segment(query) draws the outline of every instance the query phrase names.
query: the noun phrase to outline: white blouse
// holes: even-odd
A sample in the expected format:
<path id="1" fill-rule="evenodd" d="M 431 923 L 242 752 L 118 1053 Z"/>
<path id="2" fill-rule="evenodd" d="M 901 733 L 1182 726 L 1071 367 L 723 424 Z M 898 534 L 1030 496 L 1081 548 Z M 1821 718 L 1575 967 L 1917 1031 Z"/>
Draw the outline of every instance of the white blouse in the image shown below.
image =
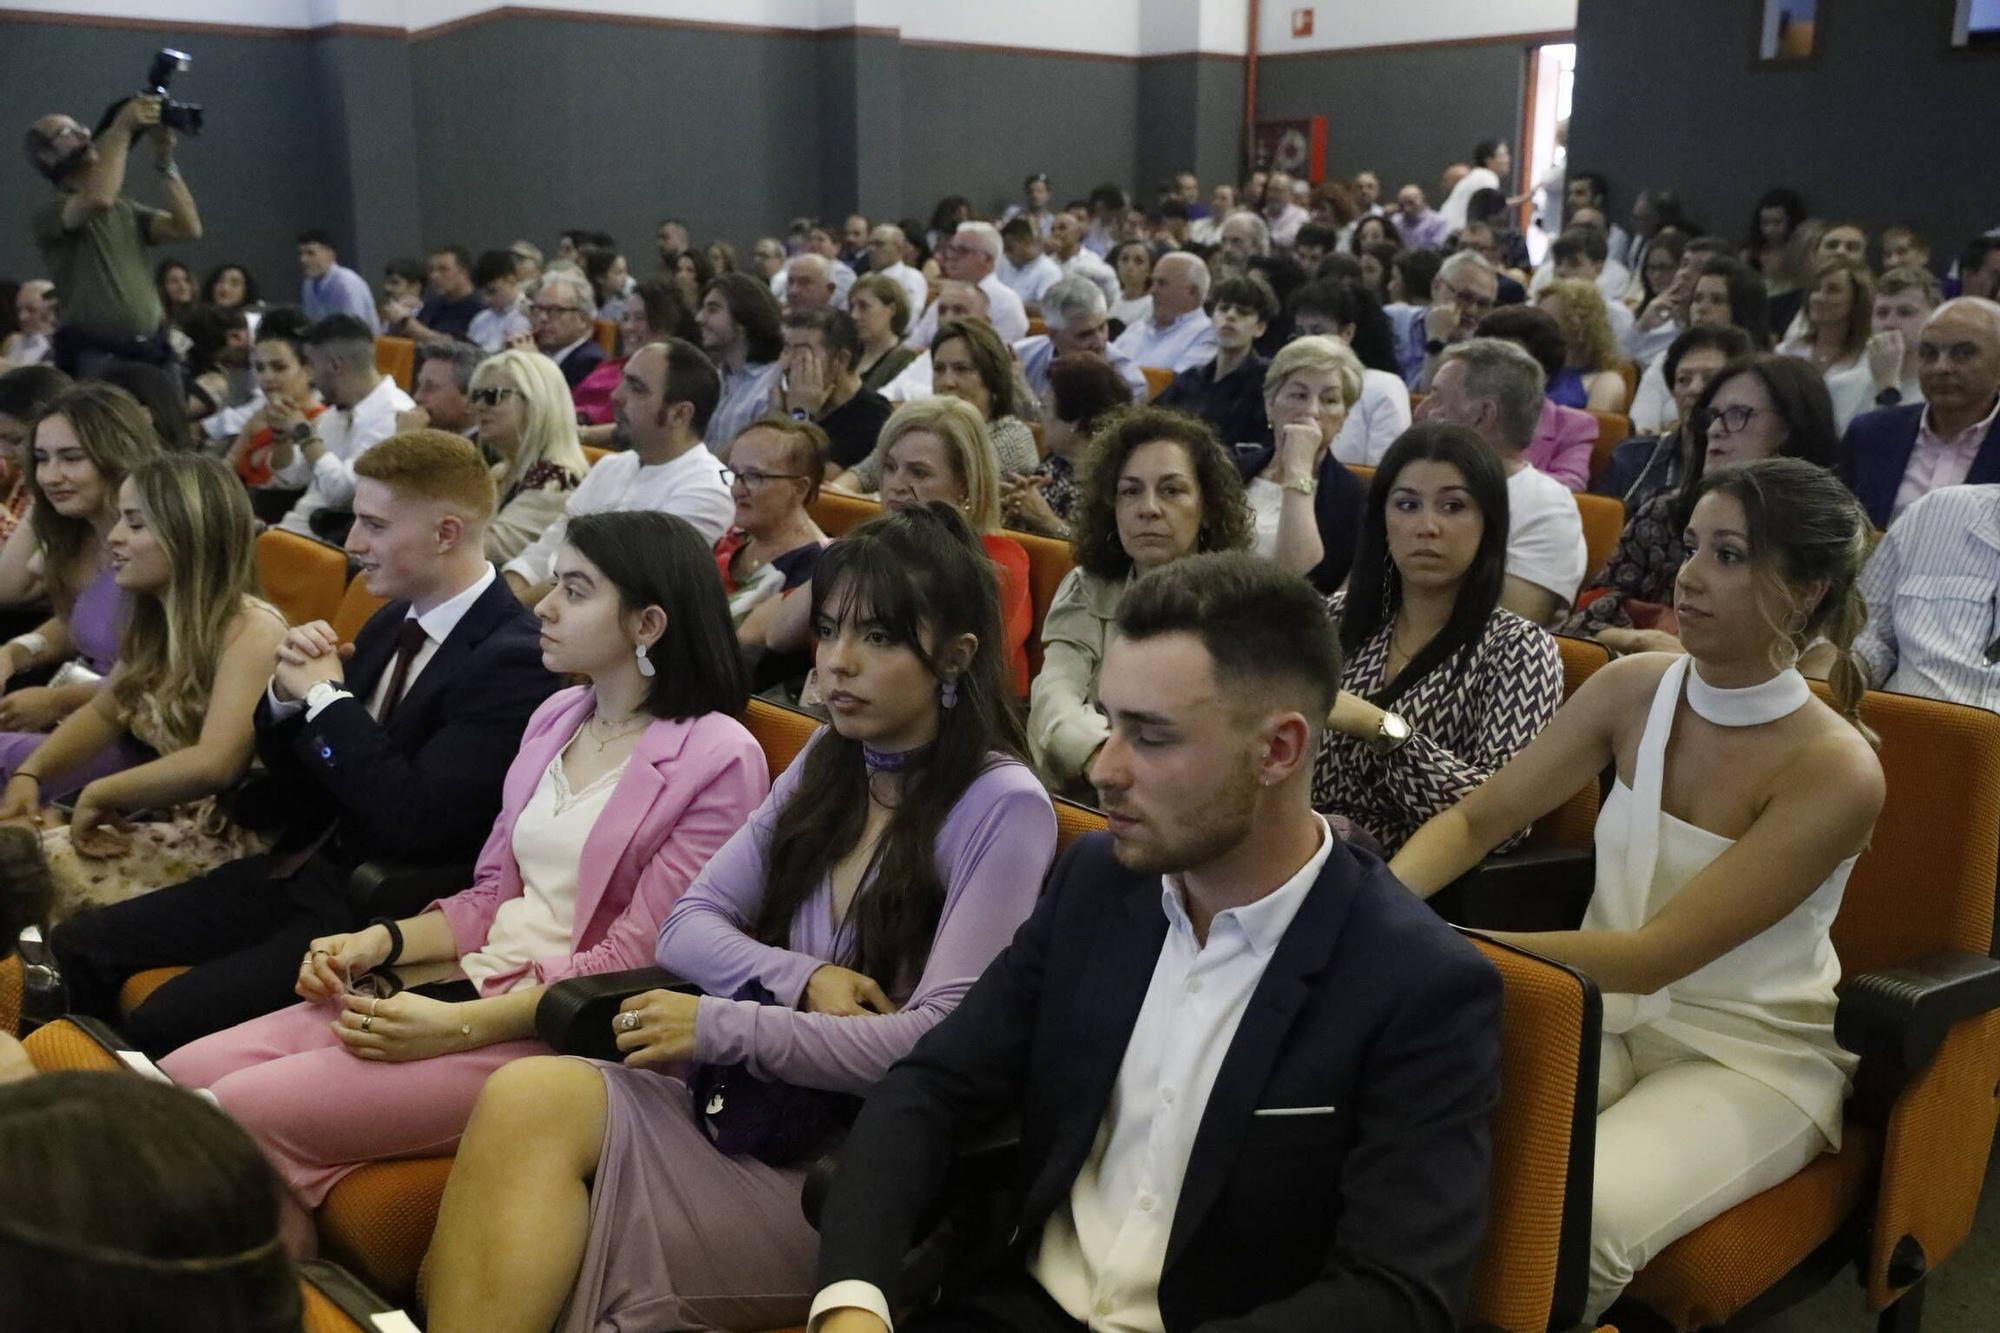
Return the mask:
<path id="1" fill-rule="evenodd" d="M 579 791 L 572 791 L 563 770 L 563 753 L 555 755 L 513 826 L 511 844 L 523 885 L 523 893 L 499 906 L 482 949 L 461 959 L 463 973 L 477 986 L 490 977 L 522 969 L 538 960 L 568 957 L 573 951 L 573 931 L 580 856 L 586 840 L 626 768 L 623 762 Z M 525 970 L 515 984 L 533 984 L 535 974 Z"/>

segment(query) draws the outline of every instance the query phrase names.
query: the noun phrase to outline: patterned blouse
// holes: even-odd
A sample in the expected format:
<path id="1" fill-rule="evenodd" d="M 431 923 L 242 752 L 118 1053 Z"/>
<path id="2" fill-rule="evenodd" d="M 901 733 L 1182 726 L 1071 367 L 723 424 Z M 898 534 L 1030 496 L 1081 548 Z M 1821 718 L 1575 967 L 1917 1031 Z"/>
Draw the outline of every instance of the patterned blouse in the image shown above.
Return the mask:
<path id="1" fill-rule="evenodd" d="M 1554 627 L 1559 634 L 1589 637 L 1604 628 L 1634 628 L 1627 600 L 1672 605 L 1676 576 L 1684 556 L 1681 525 L 1676 522 L 1679 493 L 1675 491 L 1654 496 L 1633 513 L 1622 532 L 1617 547 L 1601 573 L 1579 597 L 1580 605 Z"/>
<path id="2" fill-rule="evenodd" d="M 1328 730 L 1322 740 L 1313 778 L 1313 803 L 1322 812 L 1344 816 L 1379 839 L 1387 855 L 1393 855 L 1425 822 L 1460 801 L 1532 740 L 1554 716 L 1563 698 L 1564 675 L 1557 645 L 1549 633 L 1504 609 L 1496 609 L 1479 640 L 1408 688 L 1388 707 L 1409 722 L 1412 737 L 1394 752 L 1380 756 L 1361 739 Z M 1386 624 L 1344 664 L 1340 687 L 1365 699 L 1385 687 L 1391 625 Z M 1344 608 L 1345 593 L 1334 593 L 1326 601 L 1336 621 Z M 1525 831 L 1495 850 L 1504 850 L 1525 835 Z"/>

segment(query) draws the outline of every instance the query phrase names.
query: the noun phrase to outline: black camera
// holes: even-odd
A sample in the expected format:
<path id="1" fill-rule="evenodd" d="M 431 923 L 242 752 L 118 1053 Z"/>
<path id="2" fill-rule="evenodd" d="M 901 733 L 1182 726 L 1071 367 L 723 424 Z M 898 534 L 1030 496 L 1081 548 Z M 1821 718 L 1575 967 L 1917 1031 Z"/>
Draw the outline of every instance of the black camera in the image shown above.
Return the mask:
<path id="1" fill-rule="evenodd" d="M 156 53 L 148 72 L 143 91 L 163 98 L 161 124 L 180 133 L 198 136 L 203 126 L 204 108 L 198 105 L 176 101 L 169 96 L 170 83 L 175 74 L 188 68 L 192 62 L 192 56 L 174 49 L 162 49 Z"/>

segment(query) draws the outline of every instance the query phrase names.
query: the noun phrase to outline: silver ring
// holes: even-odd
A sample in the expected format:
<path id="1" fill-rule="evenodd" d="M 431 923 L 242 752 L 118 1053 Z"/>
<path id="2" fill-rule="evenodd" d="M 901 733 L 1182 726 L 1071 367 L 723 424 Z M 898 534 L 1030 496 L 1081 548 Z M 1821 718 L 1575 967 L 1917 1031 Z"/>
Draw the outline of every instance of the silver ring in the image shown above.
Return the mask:
<path id="1" fill-rule="evenodd" d="M 624 1011 L 620 1016 L 620 1024 L 622 1031 L 631 1032 L 638 1028 L 640 1016 L 638 1011 Z"/>
<path id="2" fill-rule="evenodd" d="M 360 1030 L 365 1033 L 369 1032 L 372 1022 L 373 1014 L 362 1017 L 360 1026 Z"/>

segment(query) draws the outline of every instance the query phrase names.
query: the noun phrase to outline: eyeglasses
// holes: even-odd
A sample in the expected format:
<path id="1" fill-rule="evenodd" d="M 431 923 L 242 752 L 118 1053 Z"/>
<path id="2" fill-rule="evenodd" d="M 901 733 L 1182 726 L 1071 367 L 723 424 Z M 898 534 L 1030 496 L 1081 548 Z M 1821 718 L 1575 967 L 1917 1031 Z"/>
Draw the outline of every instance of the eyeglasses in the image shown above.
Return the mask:
<path id="1" fill-rule="evenodd" d="M 1451 294 L 1455 304 L 1466 310 L 1475 311 L 1489 311 L 1495 307 L 1496 299 L 1476 292 L 1471 292 L 1446 284 L 1447 289 Z"/>
<path id="2" fill-rule="evenodd" d="M 803 474 L 781 474 L 752 469 L 735 470 L 725 467 L 721 471 L 721 476 L 726 485 L 734 486 L 739 480 L 747 487 L 755 487 L 769 481 L 797 479 L 805 479 Z"/>
<path id="3" fill-rule="evenodd" d="M 578 314 L 585 313 L 581 307 L 572 307 L 564 305 L 537 303 L 530 307 L 531 312 L 535 317 L 552 318 L 565 314 Z"/>
<path id="4" fill-rule="evenodd" d="M 469 391 L 468 398 L 476 406 L 490 407 L 495 406 L 504 399 L 511 397 L 521 397 L 521 391 L 511 387 L 493 386 L 475 388 Z"/>
<path id="5" fill-rule="evenodd" d="M 1753 418 L 1767 410 L 1741 404 L 1719 409 L 1713 409 L 1697 414 L 1697 426 L 1705 434 L 1719 423 L 1727 434 L 1739 433 L 1745 429 Z"/>

